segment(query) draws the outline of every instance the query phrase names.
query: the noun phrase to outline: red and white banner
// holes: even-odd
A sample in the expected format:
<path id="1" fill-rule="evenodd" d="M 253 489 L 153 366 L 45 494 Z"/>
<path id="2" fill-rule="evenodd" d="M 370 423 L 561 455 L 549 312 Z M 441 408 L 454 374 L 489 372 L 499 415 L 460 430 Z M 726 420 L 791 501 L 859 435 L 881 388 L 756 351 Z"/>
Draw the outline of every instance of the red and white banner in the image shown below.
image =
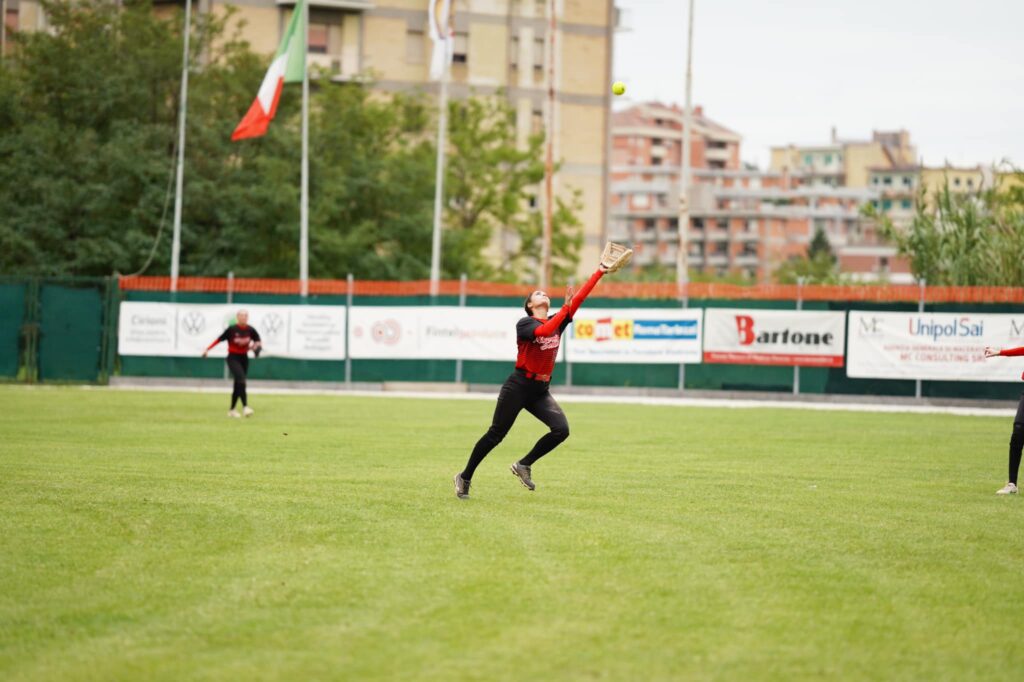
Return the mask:
<path id="1" fill-rule="evenodd" d="M 828 367 L 842 367 L 844 363 L 845 329 L 845 314 L 841 312 L 760 310 L 746 309 L 708 309 L 705 314 L 704 347 L 704 362 L 709 363 Z"/>

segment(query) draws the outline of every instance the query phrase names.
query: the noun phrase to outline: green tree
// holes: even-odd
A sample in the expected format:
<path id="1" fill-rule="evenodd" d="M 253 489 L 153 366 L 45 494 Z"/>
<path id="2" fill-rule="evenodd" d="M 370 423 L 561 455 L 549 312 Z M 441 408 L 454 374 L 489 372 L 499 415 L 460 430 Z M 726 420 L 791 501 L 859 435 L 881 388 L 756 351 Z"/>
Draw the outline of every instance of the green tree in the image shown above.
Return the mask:
<path id="1" fill-rule="evenodd" d="M 449 136 L 453 153 L 448 156 L 446 186 L 446 222 L 444 268 L 452 276 L 464 271 L 473 278 L 532 279 L 538 278 L 543 222 L 542 213 L 529 207 L 544 177 L 543 134 L 530 135 L 524 148 L 517 144 L 515 112 L 501 93 L 493 97 L 475 97 L 449 103 Z M 565 279 L 576 271 L 582 239 L 578 214 L 581 208 L 580 193 L 571 189 L 567 197 L 557 197 L 552 213 L 552 264 L 555 279 Z M 497 268 L 487 259 L 487 250 L 496 238 L 501 252 Z"/>
<path id="2" fill-rule="evenodd" d="M 947 184 L 931 193 L 921 189 L 913 219 L 907 227 L 896 227 L 888 217 L 879 213 L 871 206 L 865 208 L 865 215 L 879 222 L 881 234 L 897 246 L 899 254 L 908 258 L 914 276 L 935 285 L 978 286 L 1024 286 L 1024 194 L 1019 187 L 999 188 L 982 188 L 972 193 L 953 193 Z"/>
<path id="3" fill-rule="evenodd" d="M 804 257 L 792 259 L 782 264 L 774 274 L 775 280 L 782 284 L 794 284 L 802 281 L 809 284 L 837 284 L 843 280 L 838 267 L 838 260 L 823 229 L 817 227 Z"/>

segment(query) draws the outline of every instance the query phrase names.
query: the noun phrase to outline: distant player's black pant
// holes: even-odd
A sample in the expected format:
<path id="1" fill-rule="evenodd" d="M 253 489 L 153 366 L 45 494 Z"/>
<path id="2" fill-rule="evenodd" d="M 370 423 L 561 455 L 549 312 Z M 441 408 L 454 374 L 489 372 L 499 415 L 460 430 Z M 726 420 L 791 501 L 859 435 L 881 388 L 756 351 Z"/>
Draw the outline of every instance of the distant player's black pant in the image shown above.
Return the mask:
<path id="1" fill-rule="evenodd" d="M 1022 393 L 1013 425 L 1013 429 L 1010 441 L 1009 454 L 1009 474 L 1008 478 L 1009 482 L 1016 484 L 1024 446 L 1024 393 Z"/>
<path id="2" fill-rule="evenodd" d="M 513 425 L 521 410 L 525 409 L 549 427 L 550 431 L 539 439 L 531 451 L 519 461 L 522 465 L 530 466 L 569 437 L 569 425 L 564 413 L 549 391 L 549 384 L 528 379 L 515 372 L 506 381 L 500 390 L 491 426 L 474 447 L 462 476 L 467 481 L 471 479 L 478 465 L 504 438 Z"/>
<path id="3" fill-rule="evenodd" d="M 247 406 L 247 398 L 246 385 L 248 365 L 249 359 L 247 355 L 229 353 L 226 362 L 229 370 L 233 378 L 234 382 L 231 404 L 231 409 L 235 409 L 237 403 L 240 399 L 243 406 Z"/>

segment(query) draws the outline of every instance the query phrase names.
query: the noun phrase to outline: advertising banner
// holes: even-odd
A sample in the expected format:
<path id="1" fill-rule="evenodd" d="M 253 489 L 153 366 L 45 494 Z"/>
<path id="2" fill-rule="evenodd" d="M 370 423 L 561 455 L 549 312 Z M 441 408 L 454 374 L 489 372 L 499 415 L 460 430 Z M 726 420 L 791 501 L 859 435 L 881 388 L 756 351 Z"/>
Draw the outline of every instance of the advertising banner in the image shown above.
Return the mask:
<path id="1" fill-rule="evenodd" d="M 1024 315 L 951 313 L 947 314 L 850 311 L 847 373 L 850 378 L 870 378 L 1011 382 L 1020 381 L 1024 358 L 1000 357 L 984 359 L 984 346 L 1005 348 L 1024 346 Z"/>
<path id="2" fill-rule="evenodd" d="M 201 304 L 141 302 L 122 302 L 120 306 L 118 351 L 121 355 L 198 357 L 232 322 L 239 309 L 249 310 L 249 323 L 261 336 L 264 356 L 300 359 L 340 360 L 345 358 L 345 308 L 341 306 L 297 305 Z M 224 357 L 227 351 L 225 341 L 209 352 L 211 356 Z"/>
<path id="3" fill-rule="evenodd" d="M 577 312 L 572 325 L 572 333 L 567 345 L 567 359 L 574 363 L 629 363 L 684 364 L 701 362 L 702 309 L 593 309 L 583 308 Z"/>
<path id="4" fill-rule="evenodd" d="M 506 361 L 513 363 L 517 356 L 516 322 L 525 315 L 522 311 L 511 308 L 436 306 L 429 307 L 403 306 L 358 306 L 351 309 L 350 341 L 351 357 L 363 359 L 450 359 Z"/>
<path id="5" fill-rule="evenodd" d="M 819 311 L 790 311 L 747 309 L 708 309 L 705 314 L 704 362 L 712 363 L 822 367 L 842 367 L 844 354 L 845 314 L 841 312 Z"/>

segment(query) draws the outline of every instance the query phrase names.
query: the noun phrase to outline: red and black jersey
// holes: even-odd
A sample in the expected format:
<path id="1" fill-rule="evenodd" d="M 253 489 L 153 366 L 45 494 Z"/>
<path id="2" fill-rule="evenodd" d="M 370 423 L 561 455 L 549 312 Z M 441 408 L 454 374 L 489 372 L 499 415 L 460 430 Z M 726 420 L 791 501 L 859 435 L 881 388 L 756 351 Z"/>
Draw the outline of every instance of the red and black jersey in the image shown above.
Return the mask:
<path id="1" fill-rule="evenodd" d="M 542 336 L 536 336 L 537 330 L 543 327 L 545 323 L 555 320 L 558 315 L 548 317 L 546 321 L 535 317 L 524 317 L 517 322 L 517 338 L 518 352 L 516 364 L 516 369 L 524 370 L 529 373 L 541 376 L 550 376 L 553 370 L 561 340 L 561 335 L 572 321 L 571 317 L 564 316 L 553 333 Z"/>
<path id="2" fill-rule="evenodd" d="M 562 306 L 557 314 L 549 316 L 546 320 L 534 317 L 524 317 L 517 322 L 517 338 L 518 352 L 516 368 L 543 381 L 549 381 L 553 371 L 562 335 L 572 321 L 572 317 L 603 275 L 603 271 L 597 270 L 574 296 L 571 301 Z"/>
<path id="3" fill-rule="evenodd" d="M 244 327 L 236 324 L 227 328 L 206 350 L 210 350 L 222 341 L 228 341 L 228 354 L 237 355 L 247 355 L 252 343 L 260 342 L 260 337 L 258 333 L 252 326 L 246 325 Z"/>

